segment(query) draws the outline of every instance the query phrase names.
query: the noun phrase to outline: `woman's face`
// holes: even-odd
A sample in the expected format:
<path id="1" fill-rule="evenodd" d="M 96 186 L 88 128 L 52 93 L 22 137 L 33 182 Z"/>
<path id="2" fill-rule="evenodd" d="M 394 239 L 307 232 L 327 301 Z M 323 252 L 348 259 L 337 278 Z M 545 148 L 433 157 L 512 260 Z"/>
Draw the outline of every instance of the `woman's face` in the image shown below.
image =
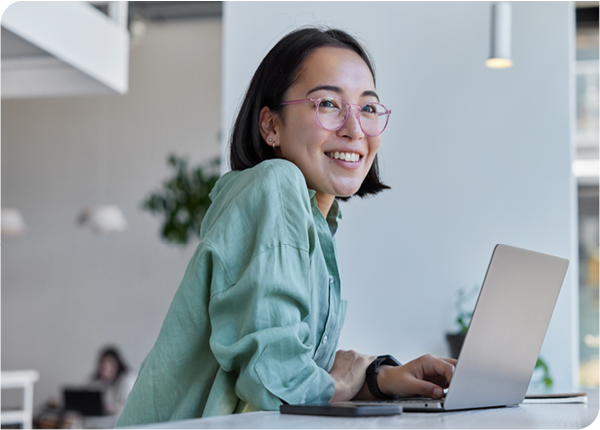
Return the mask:
<path id="1" fill-rule="evenodd" d="M 358 122 L 356 107 L 352 107 L 352 113 L 343 127 L 336 131 L 329 131 L 321 127 L 316 115 L 314 101 L 284 106 L 282 118 L 276 119 L 272 132 L 265 140 L 271 137 L 278 147 L 277 155 L 297 165 L 303 173 L 309 188 L 316 191 L 317 200 L 322 211 L 321 202 L 328 202 L 327 211 L 336 196 L 351 196 L 358 191 L 372 164 L 381 140 L 381 136 L 371 137 L 364 134 Z M 349 103 L 362 106 L 369 102 L 378 102 L 372 75 L 368 67 L 358 54 L 351 50 L 334 47 L 323 47 L 315 50 L 305 61 L 301 67 L 300 78 L 288 91 L 285 101 L 336 96 L 341 97 Z M 331 157 L 334 153 L 358 154 L 358 161 L 345 161 Z"/>
<path id="2" fill-rule="evenodd" d="M 102 357 L 100 364 L 100 378 L 104 381 L 109 383 L 114 381 L 116 379 L 118 372 L 118 363 L 116 359 L 111 355 L 106 355 Z"/>

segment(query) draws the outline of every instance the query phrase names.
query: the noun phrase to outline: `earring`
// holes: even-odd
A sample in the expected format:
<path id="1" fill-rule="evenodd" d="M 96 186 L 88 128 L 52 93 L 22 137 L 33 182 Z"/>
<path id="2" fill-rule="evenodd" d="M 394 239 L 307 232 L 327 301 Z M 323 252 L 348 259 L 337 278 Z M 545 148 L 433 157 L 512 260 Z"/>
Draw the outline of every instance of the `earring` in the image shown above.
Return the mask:
<path id="1" fill-rule="evenodd" d="M 272 138 L 269 138 L 269 142 L 272 142 L 273 141 Z"/>

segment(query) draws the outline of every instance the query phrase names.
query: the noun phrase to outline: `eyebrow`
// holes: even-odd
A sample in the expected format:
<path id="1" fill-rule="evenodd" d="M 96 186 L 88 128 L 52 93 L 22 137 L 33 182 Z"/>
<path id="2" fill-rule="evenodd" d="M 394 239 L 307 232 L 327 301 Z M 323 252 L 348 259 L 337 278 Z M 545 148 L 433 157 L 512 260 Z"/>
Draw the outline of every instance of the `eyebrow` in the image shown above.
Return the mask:
<path id="1" fill-rule="evenodd" d="M 344 91 L 339 87 L 331 85 L 321 85 L 309 90 L 306 94 L 307 96 L 312 93 L 321 90 L 325 90 L 334 92 L 341 95 Z M 375 91 L 370 90 L 366 90 L 360 95 L 363 97 L 367 96 L 371 96 L 375 97 L 378 101 L 379 102 L 380 101 L 379 97 Z"/>

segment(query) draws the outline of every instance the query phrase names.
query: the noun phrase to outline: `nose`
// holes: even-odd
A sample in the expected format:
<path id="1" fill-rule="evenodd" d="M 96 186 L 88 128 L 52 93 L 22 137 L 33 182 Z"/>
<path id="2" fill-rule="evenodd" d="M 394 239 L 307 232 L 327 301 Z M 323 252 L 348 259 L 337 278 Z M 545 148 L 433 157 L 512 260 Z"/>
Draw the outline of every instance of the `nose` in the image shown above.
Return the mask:
<path id="1" fill-rule="evenodd" d="M 353 141 L 364 137 L 364 134 L 360 125 L 359 118 L 359 110 L 360 108 L 356 105 L 350 105 L 348 108 L 348 117 L 346 122 L 337 132 L 338 136 L 346 137 Z"/>

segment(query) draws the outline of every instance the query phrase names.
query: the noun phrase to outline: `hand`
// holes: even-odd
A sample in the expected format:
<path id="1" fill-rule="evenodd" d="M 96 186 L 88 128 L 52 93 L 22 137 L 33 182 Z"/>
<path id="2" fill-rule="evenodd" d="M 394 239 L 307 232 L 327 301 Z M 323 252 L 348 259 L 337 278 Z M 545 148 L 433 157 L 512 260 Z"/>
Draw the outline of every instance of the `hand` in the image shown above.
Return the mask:
<path id="1" fill-rule="evenodd" d="M 452 377 L 457 360 L 448 358 L 441 358 L 427 354 L 398 367 L 386 366 L 380 366 L 377 382 L 380 389 L 384 394 L 393 395 L 403 397 L 409 397 L 417 395 L 422 395 L 438 399 L 443 398 L 443 389 L 448 387 Z"/>
<path id="2" fill-rule="evenodd" d="M 335 393 L 330 402 L 334 402 L 347 401 L 353 398 L 365 384 L 366 376 L 366 370 L 369 365 L 376 357 L 358 353 L 352 350 L 348 351 L 338 350 L 336 354 L 332 368 L 329 373 L 333 378 L 335 382 Z"/>

